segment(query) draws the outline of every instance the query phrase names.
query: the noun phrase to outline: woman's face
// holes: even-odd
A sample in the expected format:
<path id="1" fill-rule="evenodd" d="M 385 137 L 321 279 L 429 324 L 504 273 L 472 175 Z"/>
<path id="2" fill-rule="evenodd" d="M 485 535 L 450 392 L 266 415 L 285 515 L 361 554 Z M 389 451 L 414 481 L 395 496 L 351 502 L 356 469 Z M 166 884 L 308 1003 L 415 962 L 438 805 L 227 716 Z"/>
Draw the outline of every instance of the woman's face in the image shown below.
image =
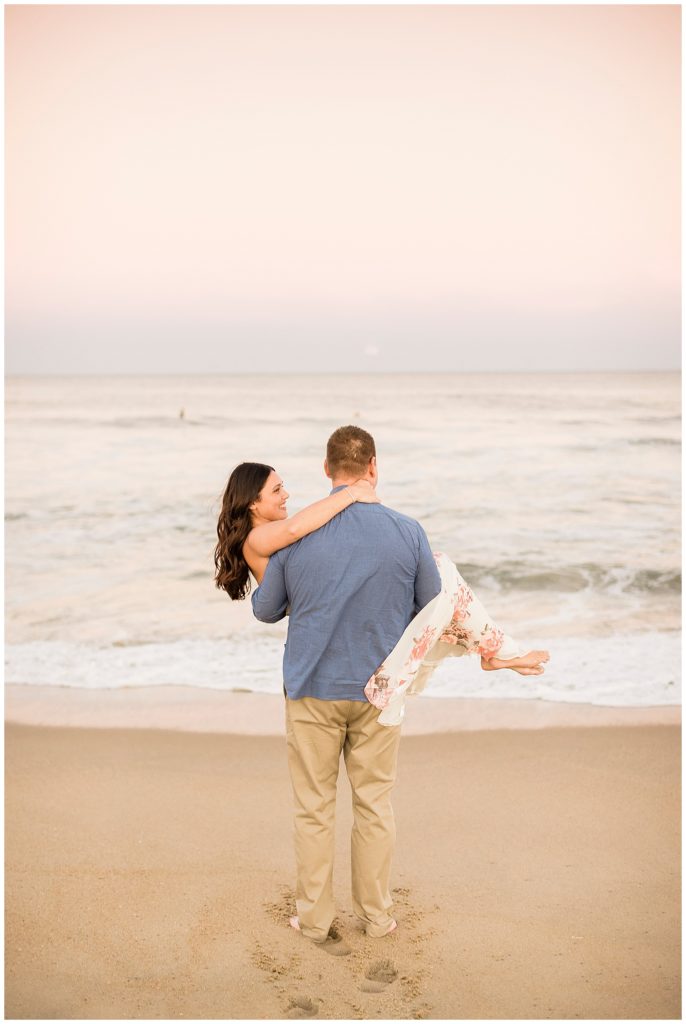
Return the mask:
<path id="1" fill-rule="evenodd" d="M 263 487 L 257 500 L 250 506 L 254 519 L 259 522 L 268 522 L 286 519 L 288 515 L 286 507 L 286 503 L 289 496 L 279 475 L 272 470 Z"/>

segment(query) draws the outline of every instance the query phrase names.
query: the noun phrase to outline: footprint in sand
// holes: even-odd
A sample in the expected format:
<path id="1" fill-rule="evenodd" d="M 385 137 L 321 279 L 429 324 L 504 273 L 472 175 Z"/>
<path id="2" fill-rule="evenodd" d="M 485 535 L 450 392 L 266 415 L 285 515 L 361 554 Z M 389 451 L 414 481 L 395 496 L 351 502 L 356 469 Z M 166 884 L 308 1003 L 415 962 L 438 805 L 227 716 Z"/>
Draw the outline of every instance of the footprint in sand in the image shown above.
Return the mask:
<path id="1" fill-rule="evenodd" d="M 398 976 L 398 972 L 391 960 L 386 959 L 377 961 L 370 966 L 365 973 L 365 979 L 360 986 L 361 991 L 373 993 L 379 993 L 396 980 Z"/>
<path id="2" fill-rule="evenodd" d="M 291 999 L 285 1016 L 290 1019 L 302 1019 L 315 1017 L 318 1013 L 319 1007 L 318 1003 L 313 999 L 307 996 L 298 996 Z"/>

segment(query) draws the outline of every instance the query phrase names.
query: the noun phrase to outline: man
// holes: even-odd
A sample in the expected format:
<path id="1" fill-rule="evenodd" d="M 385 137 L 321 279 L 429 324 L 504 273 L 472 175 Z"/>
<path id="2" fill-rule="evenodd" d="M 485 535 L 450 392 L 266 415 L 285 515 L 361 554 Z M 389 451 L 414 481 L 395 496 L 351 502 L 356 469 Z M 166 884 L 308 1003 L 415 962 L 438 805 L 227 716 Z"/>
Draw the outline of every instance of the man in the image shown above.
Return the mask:
<path id="1" fill-rule="evenodd" d="M 330 930 L 335 911 L 333 897 L 334 825 L 337 777 L 342 750 L 352 790 L 354 821 L 351 842 L 353 908 L 370 936 L 381 937 L 395 930 L 389 879 L 396 832 L 389 795 L 395 780 L 400 728 L 378 725 L 379 712 L 362 692 L 371 675 L 395 646 L 414 615 L 440 592 L 440 578 L 425 533 L 417 522 L 381 504 L 355 503 L 314 533 L 272 555 L 261 585 L 252 597 L 253 613 L 263 622 L 277 622 L 291 606 L 284 660 L 288 760 L 295 802 L 296 898 L 297 917 L 290 923 L 332 954 L 350 951 Z M 374 439 L 356 426 L 343 426 L 329 437 L 324 468 L 334 491 L 362 478 L 375 487 L 378 479 Z"/>

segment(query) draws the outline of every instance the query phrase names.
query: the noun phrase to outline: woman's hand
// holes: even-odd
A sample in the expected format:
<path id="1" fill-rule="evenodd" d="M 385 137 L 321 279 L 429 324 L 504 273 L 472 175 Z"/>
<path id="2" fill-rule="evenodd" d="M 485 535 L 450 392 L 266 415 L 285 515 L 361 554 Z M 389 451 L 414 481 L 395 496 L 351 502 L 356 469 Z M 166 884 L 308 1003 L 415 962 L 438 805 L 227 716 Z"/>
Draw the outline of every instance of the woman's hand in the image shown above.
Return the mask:
<path id="1" fill-rule="evenodd" d="M 481 668 L 486 671 L 491 671 L 503 669 L 511 669 L 523 675 L 539 675 L 544 673 L 543 663 L 549 661 L 550 657 L 549 652 L 545 650 L 534 650 L 518 658 L 506 660 L 499 660 L 496 656 L 488 659 L 482 656 L 481 661 Z"/>
<path id="2" fill-rule="evenodd" d="M 374 489 L 370 482 L 366 480 L 358 480 L 353 484 L 348 486 L 348 489 L 357 501 L 365 503 L 380 503 L 380 499 L 378 498 Z"/>

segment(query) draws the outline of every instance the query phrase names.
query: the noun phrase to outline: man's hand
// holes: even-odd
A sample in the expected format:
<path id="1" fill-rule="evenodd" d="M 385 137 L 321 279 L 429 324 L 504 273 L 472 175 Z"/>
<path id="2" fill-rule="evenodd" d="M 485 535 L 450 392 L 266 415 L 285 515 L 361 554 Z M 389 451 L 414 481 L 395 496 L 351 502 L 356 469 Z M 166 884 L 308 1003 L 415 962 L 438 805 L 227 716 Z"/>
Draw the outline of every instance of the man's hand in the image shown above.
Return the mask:
<path id="1" fill-rule="evenodd" d="M 481 657 L 481 668 L 486 671 L 491 671 L 503 669 L 511 669 L 522 675 L 540 675 L 544 673 L 543 663 L 549 661 L 550 655 L 547 650 L 533 650 L 521 657 L 507 660 L 500 660 L 495 657 L 488 659 Z"/>

